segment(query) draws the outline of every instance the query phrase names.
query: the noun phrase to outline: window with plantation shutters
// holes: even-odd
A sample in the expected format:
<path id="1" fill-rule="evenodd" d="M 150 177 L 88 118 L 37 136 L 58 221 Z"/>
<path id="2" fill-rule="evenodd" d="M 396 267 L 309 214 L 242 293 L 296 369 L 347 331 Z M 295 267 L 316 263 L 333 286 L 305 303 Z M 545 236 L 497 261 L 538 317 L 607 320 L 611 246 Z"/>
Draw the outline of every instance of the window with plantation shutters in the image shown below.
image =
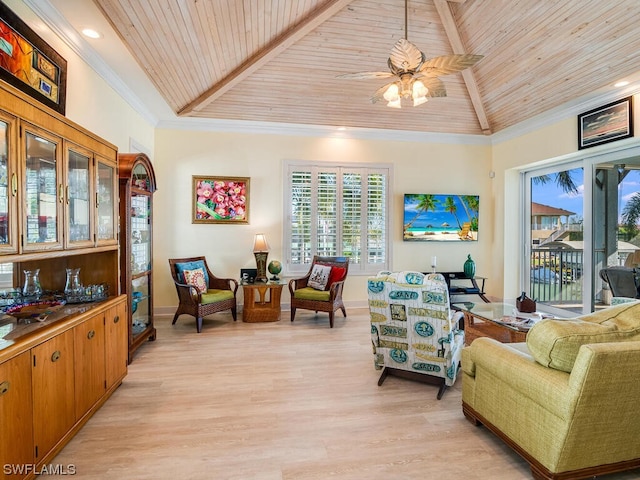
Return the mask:
<path id="1" fill-rule="evenodd" d="M 291 272 L 307 272 L 314 254 L 325 256 L 345 256 L 350 258 L 349 274 L 371 274 L 389 268 L 388 247 L 388 208 L 390 167 L 352 165 L 318 164 L 302 162 L 288 162 L 285 166 L 287 177 L 285 192 L 285 215 L 284 238 L 286 271 Z"/>

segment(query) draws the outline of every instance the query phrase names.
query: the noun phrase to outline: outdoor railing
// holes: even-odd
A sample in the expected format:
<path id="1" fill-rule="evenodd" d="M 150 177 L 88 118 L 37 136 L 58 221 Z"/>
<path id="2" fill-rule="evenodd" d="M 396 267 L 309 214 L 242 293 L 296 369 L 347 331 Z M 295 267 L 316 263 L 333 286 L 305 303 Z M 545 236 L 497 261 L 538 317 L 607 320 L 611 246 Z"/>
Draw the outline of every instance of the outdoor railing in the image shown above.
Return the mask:
<path id="1" fill-rule="evenodd" d="M 581 304 L 583 299 L 582 284 L 583 258 L 583 250 L 551 249 L 532 249 L 530 277 L 530 297 L 540 302 L 557 305 L 572 304 Z"/>

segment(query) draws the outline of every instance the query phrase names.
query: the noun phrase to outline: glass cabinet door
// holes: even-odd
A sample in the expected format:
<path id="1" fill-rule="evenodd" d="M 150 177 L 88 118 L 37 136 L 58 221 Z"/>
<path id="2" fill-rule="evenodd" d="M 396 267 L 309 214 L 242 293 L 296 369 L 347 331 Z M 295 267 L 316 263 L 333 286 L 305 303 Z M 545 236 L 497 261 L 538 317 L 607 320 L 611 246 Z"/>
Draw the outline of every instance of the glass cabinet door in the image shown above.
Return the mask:
<path id="1" fill-rule="evenodd" d="M 93 246 L 91 223 L 91 193 L 90 186 L 92 154 L 75 147 L 70 147 L 67 151 L 66 169 L 67 185 L 65 191 L 67 215 L 66 228 L 67 226 L 66 247 Z"/>
<path id="2" fill-rule="evenodd" d="M 13 133 L 15 119 L 5 118 L 0 114 L 0 252 L 5 253 L 17 253 L 17 225 L 18 221 L 16 215 L 18 181 L 15 169 L 15 147 L 13 144 Z"/>
<path id="3" fill-rule="evenodd" d="M 116 167 L 113 163 L 97 158 L 97 173 L 96 177 L 97 193 L 97 239 L 99 244 L 108 244 L 117 242 L 117 206 L 116 193 L 117 189 L 116 182 Z"/>
<path id="4" fill-rule="evenodd" d="M 59 219 L 61 219 L 63 194 L 60 179 L 59 146 L 61 140 L 42 133 L 34 133 L 28 130 L 25 135 L 25 155 L 26 159 L 24 181 L 25 194 L 24 201 L 26 208 L 23 246 L 24 250 L 39 250 L 61 248 Z"/>
<path id="5" fill-rule="evenodd" d="M 146 331 L 151 321 L 150 308 L 149 278 L 151 274 L 151 258 L 150 195 L 132 193 L 131 200 L 131 230 L 132 234 L 131 241 L 132 305 L 132 333 L 134 337 Z"/>
<path id="6" fill-rule="evenodd" d="M 131 218 L 131 253 L 132 251 L 131 260 L 131 271 L 133 276 L 144 274 L 150 270 L 151 255 L 150 220 L 150 196 L 143 194 L 137 194 L 133 193 L 131 200 L 131 210 L 130 214 Z"/>
<path id="7" fill-rule="evenodd" d="M 132 329 L 131 331 L 134 338 L 146 331 L 149 326 L 151 321 L 150 310 L 149 279 L 149 275 L 145 275 L 133 279 L 132 284 Z"/>

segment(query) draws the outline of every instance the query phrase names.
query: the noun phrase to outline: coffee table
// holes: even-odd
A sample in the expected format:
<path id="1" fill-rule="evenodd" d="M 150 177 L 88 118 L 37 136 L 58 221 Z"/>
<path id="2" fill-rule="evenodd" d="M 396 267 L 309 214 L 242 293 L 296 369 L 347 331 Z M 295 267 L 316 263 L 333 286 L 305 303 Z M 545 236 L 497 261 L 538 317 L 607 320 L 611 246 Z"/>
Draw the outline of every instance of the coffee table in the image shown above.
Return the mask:
<path id="1" fill-rule="evenodd" d="M 489 337 L 504 343 L 511 343 L 524 342 L 528 331 L 532 324 L 527 322 L 524 317 L 518 317 L 514 314 L 517 310 L 514 304 L 506 303 L 487 303 L 477 304 L 470 302 L 454 303 L 453 307 L 463 312 L 464 316 L 465 345 L 470 345 L 475 338 L 482 337 Z"/>

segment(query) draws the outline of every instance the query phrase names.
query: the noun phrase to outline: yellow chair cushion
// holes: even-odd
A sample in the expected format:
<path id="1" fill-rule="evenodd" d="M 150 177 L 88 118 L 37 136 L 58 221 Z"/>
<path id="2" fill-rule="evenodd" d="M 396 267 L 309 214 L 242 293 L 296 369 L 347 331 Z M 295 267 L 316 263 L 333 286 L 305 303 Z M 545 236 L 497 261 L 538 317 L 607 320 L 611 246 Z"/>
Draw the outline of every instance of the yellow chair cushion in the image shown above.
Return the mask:
<path id="1" fill-rule="evenodd" d="M 571 320 L 542 320 L 532 327 L 526 337 L 527 347 L 536 361 L 544 366 L 570 373 L 572 369 L 580 347 L 584 344 L 629 341 L 640 340 L 640 302 L 619 305 L 602 310 Z"/>
<path id="2" fill-rule="evenodd" d="M 209 304 L 231 299 L 233 299 L 235 294 L 230 290 L 210 289 L 206 291 L 208 292 L 202 294 L 202 299 L 201 304 Z"/>
<path id="3" fill-rule="evenodd" d="M 294 293 L 294 298 L 299 299 L 309 300 L 316 301 L 329 301 L 330 297 L 330 291 L 318 290 L 310 287 L 306 287 L 296 290 Z"/>

